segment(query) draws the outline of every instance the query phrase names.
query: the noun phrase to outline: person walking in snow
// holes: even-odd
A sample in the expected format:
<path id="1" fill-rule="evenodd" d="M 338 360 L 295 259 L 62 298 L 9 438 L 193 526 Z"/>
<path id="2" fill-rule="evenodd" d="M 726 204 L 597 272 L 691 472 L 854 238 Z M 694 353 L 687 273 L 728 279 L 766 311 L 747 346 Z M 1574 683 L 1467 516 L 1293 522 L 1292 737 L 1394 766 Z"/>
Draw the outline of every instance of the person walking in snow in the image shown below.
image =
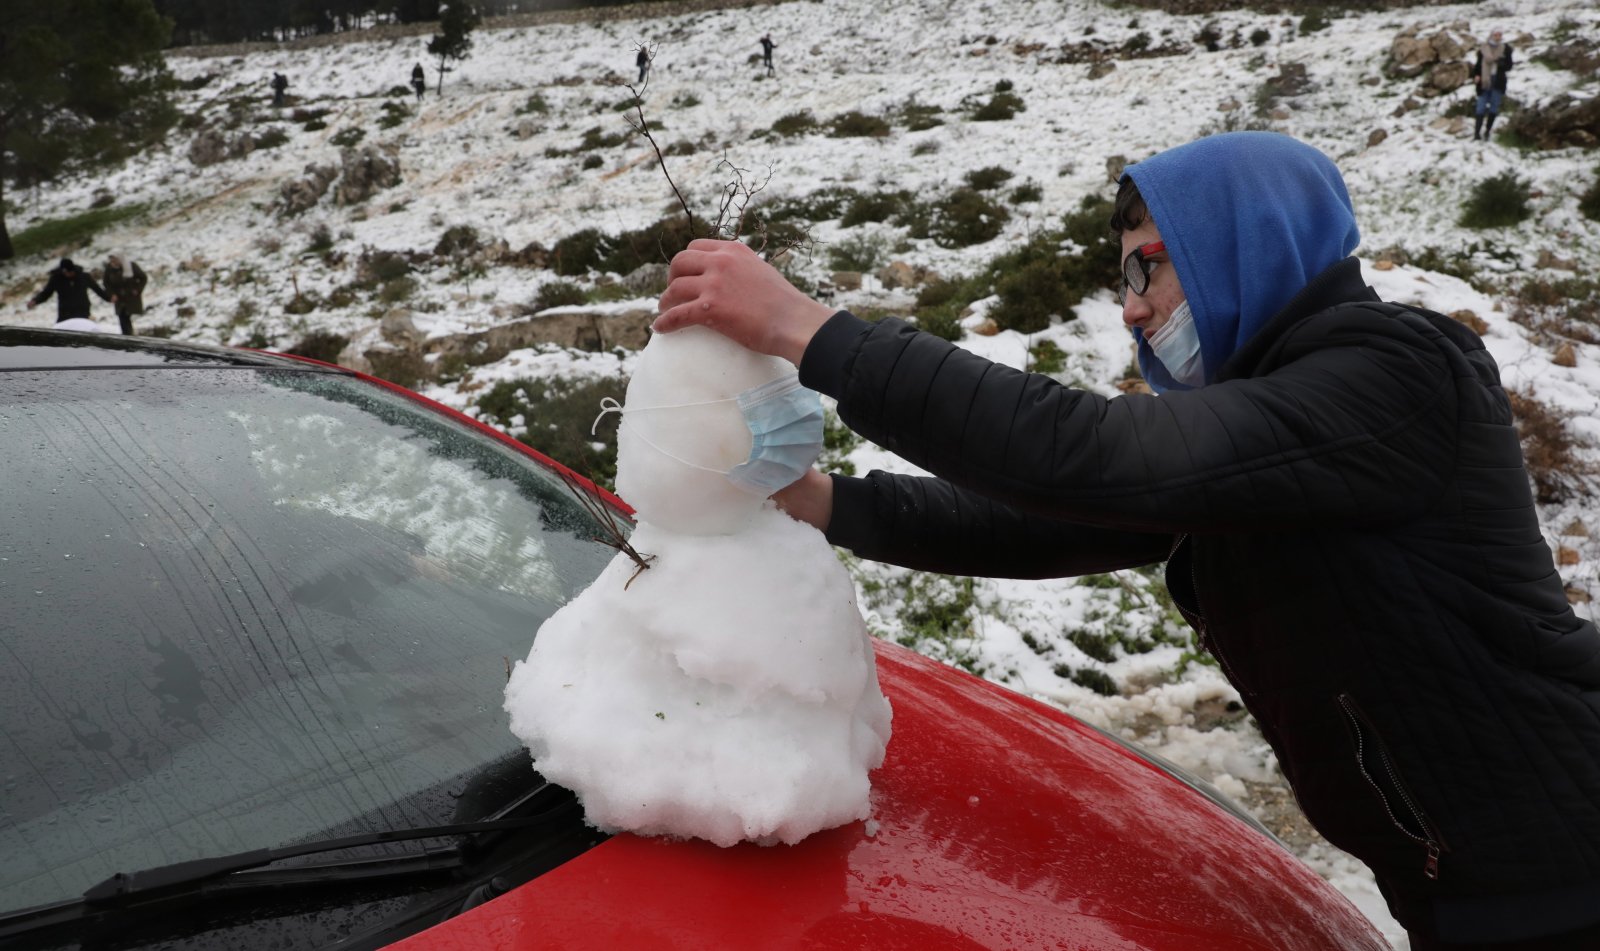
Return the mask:
<path id="1" fill-rule="evenodd" d="M 1507 75 L 1512 67 L 1512 46 L 1504 42 L 1502 32 L 1496 28 L 1478 49 L 1476 59 L 1470 73 L 1475 81 L 1476 92 L 1474 140 L 1488 141 L 1507 88 Z"/>
<path id="2" fill-rule="evenodd" d="M 638 77 L 637 84 L 642 86 L 645 81 L 651 59 L 647 45 L 641 44 L 636 55 L 636 65 L 638 69 Z"/>
<path id="3" fill-rule="evenodd" d="M 88 294 L 91 290 L 102 299 L 115 304 L 115 298 L 110 294 L 86 272 L 68 258 L 62 258 L 57 267 L 50 272 L 45 287 L 29 301 L 27 307 L 31 309 L 46 301 L 53 295 L 57 298 L 57 323 L 72 320 L 91 320 Z"/>
<path id="4" fill-rule="evenodd" d="M 772 57 L 772 52 L 775 47 L 775 43 L 771 40 L 770 33 L 762 35 L 759 42 L 762 48 L 763 61 L 768 75 L 773 75 L 774 71 Z"/>
<path id="5" fill-rule="evenodd" d="M 809 299 L 742 242 L 697 240 L 673 258 L 655 332 L 703 324 L 750 348 L 795 362 L 803 384 L 835 398 L 845 424 L 931 475 L 843 476 L 811 470 L 772 496 L 783 509 L 861 557 L 946 574 L 1026 578 L 1066 577 L 1165 562 L 1168 592 L 1259 724 L 1309 820 L 1330 842 L 1365 861 L 1414 948 L 1600 948 L 1600 632 L 1572 611 L 1540 528 L 1507 393 L 1485 344 L 1463 323 L 1418 306 L 1385 302 L 1362 279 L 1356 218 L 1341 173 L 1322 152 L 1283 134 L 1238 131 L 1205 137 L 1125 168 L 1110 223 L 1122 246 L 1122 315 L 1153 393 L 1108 397 L 994 363 L 893 317 L 872 323 Z"/>
<path id="6" fill-rule="evenodd" d="M 417 99 L 419 103 L 422 101 L 426 87 L 425 73 L 422 65 L 419 63 L 414 65 L 411 75 L 410 84 L 416 94 Z"/>
<path id="7" fill-rule="evenodd" d="M 287 78 L 284 74 L 275 72 L 271 81 L 271 87 L 273 91 L 273 98 L 272 105 L 276 107 L 280 107 L 284 105 L 286 101 L 285 94 L 289 84 Z"/>
<path id="8" fill-rule="evenodd" d="M 132 315 L 144 313 L 142 293 L 147 284 L 147 276 L 135 262 L 127 261 L 121 256 L 113 254 L 108 257 L 102 276 L 102 283 L 105 289 L 112 297 L 114 309 L 120 325 L 121 332 L 125 335 L 133 335 Z"/>

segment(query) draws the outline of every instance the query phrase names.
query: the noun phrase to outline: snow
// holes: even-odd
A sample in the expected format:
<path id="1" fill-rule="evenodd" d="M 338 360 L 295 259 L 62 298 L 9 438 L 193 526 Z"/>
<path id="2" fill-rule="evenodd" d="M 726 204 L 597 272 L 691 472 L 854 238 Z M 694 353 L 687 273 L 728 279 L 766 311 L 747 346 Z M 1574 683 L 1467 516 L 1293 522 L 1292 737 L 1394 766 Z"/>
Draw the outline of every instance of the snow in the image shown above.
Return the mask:
<path id="1" fill-rule="evenodd" d="M 794 275 L 810 283 L 829 278 L 825 252 L 849 237 L 879 235 L 894 258 L 947 275 L 968 274 L 1091 196 L 1109 195 L 1107 160 L 1136 160 L 1204 133 L 1251 123 L 1296 135 L 1328 153 L 1344 172 L 1362 230 L 1363 273 L 1385 298 L 1479 317 L 1506 382 L 1565 414 L 1587 462 L 1600 442 L 1600 349 L 1577 339 L 1574 367 L 1551 362 L 1558 337 L 1518 322 L 1507 287 L 1524 274 L 1551 280 L 1600 274 L 1600 224 L 1578 214 L 1577 199 L 1597 178 L 1594 151 L 1525 152 L 1475 141 L 1444 113 L 1468 94 L 1418 97 L 1419 81 L 1384 76 L 1388 48 L 1401 29 L 1456 26 L 1476 37 L 1500 26 L 1517 51 L 1509 97 L 1523 105 L 1595 89 L 1537 59 L 1565 21 L 1572 37 L 1596 36 L 1600 13 L 1590 0 L 1504 0 L 1334 15 L 1329 28 L 1301 34 L 1298 17 L 1238 10 L 1193 17 L 1091 2 L 910 0 L 885 9 L 867 0 L 801 1 L 633 21 L 589 21 L 482 31 L 440 95 L 394 97 L 414 113 L 389 130 L 378 126 L 390 87 L 405 85 L 427 36 L 169 59 L 179 81 L 212 80 L 179 94 L 183 112 L 257 134 L 281 128 L 289 143 L 200 169 L 186 158 L 192 129 L 108 172 L 7 194 L 11 232 L 87 210 L 100 190 L 148 209 L 69 252 L 92 267 L 114 251 L 138 261 L 152 277 L 139 329 L 161 328 L 184 340 L 290 347 L 310 332 L 367 333 L 386 310 L 369 300 L 295 315 L 284 308 L 298 290 L 324 298 L 349 282 L 362 249 L 429 250 L 448 227 L 467 224 L 516 250 L 535 240 L 547 247 L 585 226 L 615 234 L 654 223 L 677 204 L 644 142 L 573 153 L 586 131 L 627 132 L 622 105 L 640 41 L 656 54 L 644 102 L 661 144 L 690 144 L 668 167 L 698 215 L 712 214 L 731 163 L 768 182 L 762 199 L 798 198 L 827 187 L 940 194 L 973 170 L 999 164 L 1041 189 L 1041 200 L 1017 205 L 999 238 L 974 248 L 945 249 L 887 226 L 816 225 L 817 254 L 794 261 Z M 866 629 L 959 665 L 1137 741 L 1265 811 L 1264 789 L 1283 789 L 1269 750 L 1216 669 L 1190 657 L 1193 646 L 1164 607 L 1156 574 L 1129 570 L 1107 578 L 1034 582 L 975 580 L 968 626 L 936 638 L 905 621 L 907 598 L 954 597 L 950 583 L 847 558 Z M 424 338 L 497 326 L 559 278 L 548 270 L 500 265 L 462 281 L 445 263 L 423 266 L 404 309 Z M 966 334 L 960 345 L 998 361 L 1021 367 L 1031 346 L 1047 339 L 1067 353 L 1059 380 L 1112 395 L 1132 352 L 1108 293 L 1077 305 L 1078 318 L 1032 336 Z M 273 212 L 279 188 L 313 163 L 338 164 L 334 135 L 352 129 L 399 149 L 403 182 L 356 207 L 322 203 L 295 219 Z M 475 399 L 500 380 L 559 377 L 611 378 L 637 372 L 639 353 L 582 353 L 548 346 L 517 350 L 424 393 L 476 415 Z M 782 116 L 808 109 L 822 122 L 849 109 L 880 115 L 913 102 L 942 108 L 943 126 L 879 138 L 756 137 Z M 1558 569 L 1571 589 L 1600 597 L 1600 516 L 1587 496 L 1540 509 L 1547 542 L 1573 553 Z M 1403 949 L 1406 943 L 1359 864 L 1307 833 L 1290 844 Z M 1533 215 L 1518 226 L 1473 232 L 1457 219 L 1474 184 L 1508 170 L 1528 181 Z M 1089 63 L 1062 61 L 1062 45 L 1194 44 L 1209 23 L 1225 37 L 1267 30 L 1268 42 L 1178 56 L 1112 57 L 1117 68 L 1091 80 Z M 62 249 L 0 265 L 0 307 L 12 323 L 48 326 L 53 312 L 20 308 Z M 1277 119 L 1254 113 L 1255 94 L 1288 63 L 1303 64 L 1314 87 Z M 960 103 L 988 94 L 1006 79 L 1027 108 L 1010 122 L 966 122 Z M 1393 250 L 1460 256 L 1484 279 L 1477 284 L 1410 265 L 1381 269 Z M 272 72 L 288 74 L 293 107 L 330 109 L 319 132 L 268 106 Z M 838 292 L 834 303 L 861 311 L 910 303 L 867 276 L 862 292 Z M 842 457 L 856 468 L 908 469 L 890 454 L 863 442 Z M 774 79 L 750 59 L 766 31 L 777 41 Z M 663 731 L 692 723 L 692 714 L 651 707 L 646 718 Z M 680 540 L 642 530 L 667 571 Z M 624 605 L 662 575 L 648 569 L 623 593 L 595 593 Z M 1120 691 L 1108 698 L 1073 680 L 1086 671 L 1106 675 Z M 335 238 L 332 258 L 306 250 L 319 226 Z M 1539 267 L 1541 251 L 1574 262 L 1574 269 Z M 679 682 L 679 703 L 699 688 Z"/>

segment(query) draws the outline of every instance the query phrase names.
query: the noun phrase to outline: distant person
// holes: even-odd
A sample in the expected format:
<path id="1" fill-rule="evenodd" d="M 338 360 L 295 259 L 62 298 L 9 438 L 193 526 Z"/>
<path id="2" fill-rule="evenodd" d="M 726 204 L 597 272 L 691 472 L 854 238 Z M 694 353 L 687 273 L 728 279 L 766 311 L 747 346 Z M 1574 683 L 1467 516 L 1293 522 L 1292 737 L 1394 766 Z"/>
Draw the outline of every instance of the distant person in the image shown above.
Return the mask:
<path id="1" fill-rule="evenodd" d="M 1479 46 L 1476 59 L 1470 74 L 1476 81 L 1476 95 L 1474 140 L 1488 141 L 1507 88 L 1507 74 L 1512 68 L 1512 47 L 1503 41 L 1502 31 L 1495 29 L 1490 35 L 1488 40 Z"/>
<path id="2" fill-rule="evenodd" d="M 123 335 L 133 335 L 132 315 L 144 313 L 142 293 L 147 284 L 147 276 L 135 262 L 128 261 L 119 255 L 110 255 L 107 260 L 102 276 L 102 282 L 107 292 L 111 293 L 115 312 Z"/>
<path id="3" fill-rule="evenodd" d="M 775 43 L 771 40 L 770 33 L 766 33 L 760 39 L 760 43 L 763 53 L 763 60 L 768 75 L 773 75 L 773 69 L 772 52 L 775 47 Z"/>
<path id="4" fill-rule="evenodd" d="M 414 90 L 419 103 L 422 101 L 426 87 L 425 73 L 422 65 L 419 63 L 414 65 L 411 75 L 410 85 Z"/>
<path id="5" fill-rule="evenodd" d="M 650 58 L 648 47 L 641 45 L 636 56 L 636 65 L 638 69 L 638 77 L 637 84 L 642 85 L 645 81 L 650 63 Z"/>
<path id="6" fill-rule="evenodd" d="M 88 294 L 91 290 L 103 300 L 115 303 L 115 298 L 69 258 L 63 258 L 56 269 L 51 271 L 46 286 L 26 305 L 31 309 L 49 299 L 52 295 L 56 296 L 58 310 L 57 323 L 72 320 L 91 320 Z"/>
<path id="7" fill-rule="evenodd" d="M 271 87 L 273 91 L 273 100 L 272 104 L 275 106 L 283 106 L 286 101 L 285 93 L 288 86 L 289 82 L 284 74 L 275 72 L 271 83 Z"/>

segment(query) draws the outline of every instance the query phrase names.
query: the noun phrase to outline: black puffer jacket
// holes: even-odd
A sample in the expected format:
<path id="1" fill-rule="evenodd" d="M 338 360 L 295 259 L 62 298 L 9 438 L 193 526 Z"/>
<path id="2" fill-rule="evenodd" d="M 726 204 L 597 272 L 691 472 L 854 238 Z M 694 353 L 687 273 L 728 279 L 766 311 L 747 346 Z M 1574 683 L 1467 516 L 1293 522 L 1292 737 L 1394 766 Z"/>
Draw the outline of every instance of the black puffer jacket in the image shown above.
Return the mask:
<path id="1" fill-rule="evenodd" d="M 1046 578 L 1167 560 L 1168 586 L 1257 718 L 1309 818 L 1329 839 L 1371 865 L 1402 924 L 1431 918 L 1443 940 L 1490 940 L 1579 927 L 1600 917 L 1600 634 L 1572 613 L 1539 529 L 1506 394 L 1482 341 L 1454 320 L 1382 303 L 1361 280 L 1358 262 L 1347 258 L 1319 276 L 1223 367 L 1213 385 L 1191 392 L 1107 399 L 993 364 L 892 319 L 873 325 L 839 314 L 817 335 L 801 364 L 802 381 L 838 399 L 840 415 L 853 429 L 941 478 L 872 473 L 865 479 L 836 478 L 830 539 L 866 557 L 946 573 Z"/>

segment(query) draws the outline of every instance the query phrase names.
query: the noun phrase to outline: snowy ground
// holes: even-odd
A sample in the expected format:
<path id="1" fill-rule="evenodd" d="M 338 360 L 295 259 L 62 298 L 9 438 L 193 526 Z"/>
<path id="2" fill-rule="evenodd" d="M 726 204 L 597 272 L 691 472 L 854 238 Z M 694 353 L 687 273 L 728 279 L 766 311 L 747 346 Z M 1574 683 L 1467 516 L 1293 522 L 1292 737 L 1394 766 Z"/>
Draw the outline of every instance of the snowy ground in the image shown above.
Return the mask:
<path id="1" fill-rule="evenodd" d="M 645 102 L 663 145 L 684 140 L 696 150 L 670 159 L 673 176 L 702 215 L 714 211 L 722 159 L 770 178 L 768 198 L 800 197 L 829 186 L 943 192 L 970 171 L 998 164 L 1040 187 L 1040 200 L 1017 205 L 1002 236 L 984 245 L 951 251 L 883 225 L 817 224 L 818 253 L 798 269 L 810 281 L 826 277 L 825 248 L 844 239 L 879 234 L 897 259 L 945 274 L 968 273 L 1091 195 L 1108 195 L 1107 159 L 1133 159 L 1244 121 L 1300 136 L 1330 154 L 1345 172 L 1362 227 L 1367 277 L 1386 298 L 1478 315 L 1508 384 L 1567 414 L 1591 461 L 1600 438 L 1600 348 L 1578 342 L 1574 367 L 1553 364 L 1555 341 L 1512 321 L 1506 295 L 1513 273 L 1536 273 L 1541 251 L 1573 261 L 1581 277 L 1600 271 L 1600 224 L 1577 213 L 1578 198 L 1596 179 L 1594 152 L 1525 153 L 1476 142 L 1443 114 L 1465 91 L 1392 115 L 1419 83 L 1382 75 L 1393 38 L 1412 24 L 1428 33 L 1453 24 L 1479 38 L 1498 25 L 1518 52 L 1510 94 L 1524 104 L 1597 87 L 1532 59 L 1558 35 L 1595 36 L 1600 13 L 1589 0 L 1516 0 L 1349 15 L 1302 36 L 1298 18 L 1239 11 L 1198 18 L 1060 0 L 909 1 L 886 8 L 868 0 L 799 0 L 776 6 L 630 21 L 481 31 L 472 55 L 421 105 L 384 95 L 407 80 L 425 37 L 171 61 L 176 76 L 197 86 L 179 99 L 198 124 L 223 124 L 231 106 L 240 131 L 283 130 L 286 144 L 199 169 L 186 157 L 194 126 L 118 170 L 11 195 L 11 231 L 85 211 L 101 190 L 144 209 L 89 244 L 0 264 L 0 306 L 8 323 L 48 325 L 54 313 L 20 306 L 61 251 L 95 267 L 112 251 L 137 259 L 152 276 L 145 327 L 183 339 L 289 348 L 313 330 L 356 335 L 384 312 L 371 299 L 296 315 L 284 308 L 300 292 L 324 298 L 349 281 L 362 249 L 429 250 L 448 227 L 467 224 L 515 249 L 537 240 L 546 246 L 586 226 L 615 233 L 653 223 L 673 201 L 650 151 L 639 140 L 574 154 L 587 129 L 624 133 L 622 106 L 640 42 L 657 53 Z M 970 631 L 919 647 L 1146 744 L 1246 802 L 1402 947 L 1406 944 L 1361 865 L 1326 845 L 1296 820 L 1268 749 L 1253 725 L 1229 709 L 1238 699 L 1213 667 L 1182 661 L 1187 644 L 1163 613 L 1154 576 L 1127 572 L 1091 583 L 979 581 L 971 588 Z M 421 332 L 437 335 L 487 327 L 558 279 L 551 271 L 500 265 L 462 281 L 439 265 L 404 304 Z M 961 343 L 994 359 L 1021 366 L 1030 343 L 1051 338 L 1068 354 L 1060 379 L 1110 394 L 1129 362 L 1129 343 L 1109 294 L 1078 306 L 1079 319 L 1032 337 L 968 335 Z M 330 198 L 294 219 L 273 212 L 280 186 L 312 163 L 338 163 L 335 136 L 350 129 L 399 148 L 403 182 L 359 206 L 337 207 Z M 632 357 L 547 350 L 521 350 L 426 394 L 472 413 L 484 387 L 500 379 L 626 373 Z M 912 103 L 942 108 L 943 126 L 879 138 L 753 137 L 782 116 L 808 109 L 822 122 L 849 109 L 883 116 Z M 905 598 L 950 597 L 949 584 L 852 563 L 873 632 L 906 640 Z M 1511 168 L 1530 182 L 1534 217 L 1514 228 L 1474 233 L 1455 224 L 1473 184 Z M 1600 541 L 1561 533 L 1577 519 L 1600 530 L 1593 501 L 1584 498 L 1542 511 L 1548 541 L 1576 553 L 1560 570 L 1571 588 L 1600 596 Z M 1103 77 L 1060 57 L 1064 43 L 1122 47 L 1139 33 L 1182 54 L 1125 60 Z M 1408 266 L 1379 269 L 1384 250 L 1465 254 L 1492 288 Z M 1303 64 L 1313 87 L 1274 118 L 1255 114 L 1258 91 L 1287 64 Z M 1008 79 L 1027 109 L 1008 122 L 966 122 L 962 101 L 987 95 Z M 293 107 L 327 110 L 324 129 L 310 131 L 267 105 L 272 72 L 288 73 Z M 1098 659 L 1079 646 L 1100 637 L 1126 642 L 1161 631 L 1174 641 Z M 1226 38 L 1265 29 L 1271 38 L 1207 54 L 1194 39 L 1210 23 Z M 871 279 L 837 303 L 860 308 L 908 305 Z M 848 455 L 857 470 L 905 466 L 865 444 Z M 1122 692 L 1107 698 L 1061 672 L 1102 671 Z M 775 78 L 749 60 L 767 31 L 777 43 Z M 386 101 L 415 108 L 393 129 L 378 126 Z M 333 258 L 305 252 L 320 226 L 333 237 Z"/>

